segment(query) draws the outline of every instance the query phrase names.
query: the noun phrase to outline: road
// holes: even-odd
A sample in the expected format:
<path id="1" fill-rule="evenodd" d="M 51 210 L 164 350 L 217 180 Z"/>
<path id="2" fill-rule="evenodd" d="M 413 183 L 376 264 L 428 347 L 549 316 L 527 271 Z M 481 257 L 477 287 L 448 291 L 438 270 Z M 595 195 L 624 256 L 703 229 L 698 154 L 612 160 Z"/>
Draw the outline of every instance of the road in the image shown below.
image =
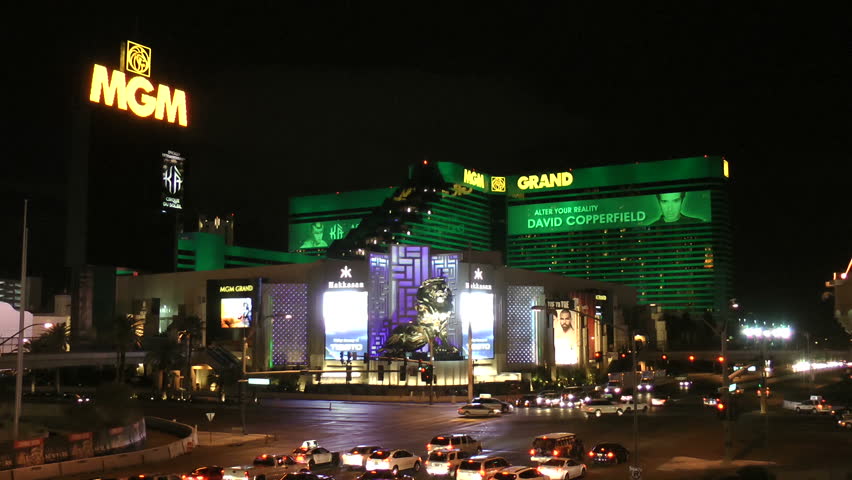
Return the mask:
<path id="1" fill-rule="evenodd" d="M 247 464 L 260 453 L 289 452 L 306 439 L 314 439 L 333 451 L 342 451 L 363 443 L 375 443 L 387 447 L 408 449 L 421 456 L 425 454 L 425 445 L 434 435 L 446 433 L 467 433 L 481 440 L 486 453 L 504 456 L 514 465 L 530 465 L 528 450 L 533 437 L 545 433 L 563 431 L 576 433 L 588 449 L 598 442 L 611 441 L 621 443 L 633 452 L 632 416 L 587 419 L 578 411 L 558 409 L 519 409 L 500 418 L 476 419 L 458 418 L 455 407 L 447 404 L 436 405 L 339 402 L 267 399 L 262 406 L 247 408 L 247 432 L 275 435 L 268 444 L 254 443 L 229 447 L 200 447 L 190 454 L 159 465 L 144 466 L 146 472 L 187 472 L 198 466 Z M 769 415 L 760 416 L 757 398 L 747 396 L 743 405 L 744 411 L 734 426 L 734 451 L 736 460 L 770 461 L 782 465 L 819 468 L 852 466 L 846 455 L 835 455 L 831 452 L 848 452 L 852 446 L 852 432 L 838 430 L 832 418 L 820 415 L 798 415 L 780 409 L 777 398 L 771 402 Z M 702 406 L 698 391 L 712 388 L 712 378 L 697 380 L 693 390 L 673 392 L 673 403 L 639 415 L 639 439 L 638 460 L 646 478 L 686 478 L 690 472 L 659 470 L 671 465 L 672 458 L 680 456 L 719 460 L 723 457 L 722 425 L 714 409 Z M 152 404 L 145 407 L 146 414 L 160 416 L 199 426 L 199 430 L 230 431 L 241 429 L 240 412 L 235 406 L 184 404 Z M 627 464 L 609 467 L 591 467 L 589 477 L 603 479 L 627 478 Z M 356 473 L 323 468 L 340 480 L 351 480 Z M 216 412 L 213 422 L 207 422 L 206 412 Z M 775 393 L 784 390 L 780 383 L 773 386 Z M 117 473 L 145 473 L 134 469 Z M 426 474 L 421 472 L 417 480 L 426 480 Z"/>

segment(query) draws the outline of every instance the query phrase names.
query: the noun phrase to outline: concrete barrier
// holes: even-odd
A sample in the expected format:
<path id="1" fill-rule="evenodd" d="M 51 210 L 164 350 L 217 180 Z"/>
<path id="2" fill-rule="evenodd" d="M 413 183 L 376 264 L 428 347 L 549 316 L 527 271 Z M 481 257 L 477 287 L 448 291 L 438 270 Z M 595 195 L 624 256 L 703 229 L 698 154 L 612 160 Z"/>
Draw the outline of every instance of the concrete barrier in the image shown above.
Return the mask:
<path id="1" fill-rule="evenodd" d="M 12 480 L 12 474 L 11 470 L 6 470 L 4 471 L 0 471 L 0 480 Z"/>
<path id="2" fill-rule="evenodd" d="M 136 452 L 131 452 L 106 456 L 102 457 L 104 462 L 103 470 L 107 470 L 124 467 L 141 464 L 143 463 L 143 455 L 141 451 Z"/>
<path id="3" fill-rule="evenodd" d="M 141 451 L 143 458 L 143 463 L 145 464 L 154 463 L 160 461 L 167 460 L 173 458 L 167 445 L 163 447 L 158 447 Z"/>
<path id="4" fill-rule="evenodd" d="M 182 441 L 177 441 L 169 444 L 168 447 L 170 454 L 172 458 L 176 457 L 185 453 L 184 446 Z"/>
<path id="5" fill-rule="evenodd" d="M 73 460 L 59 463 L 60 471 L 63 476 L 72 475 L 83 473 L 99 471 L 103 471 L 103 457 L 93 457 L 89 458 Z"/>
<path id="6" fill-rule="evenodd" d="M 53 463 L 29 467 L 19 468 L 11 471 L 13 480 L 30 480 L 53 479 L 59 478 L 62 476 L 58 463 Z"/>

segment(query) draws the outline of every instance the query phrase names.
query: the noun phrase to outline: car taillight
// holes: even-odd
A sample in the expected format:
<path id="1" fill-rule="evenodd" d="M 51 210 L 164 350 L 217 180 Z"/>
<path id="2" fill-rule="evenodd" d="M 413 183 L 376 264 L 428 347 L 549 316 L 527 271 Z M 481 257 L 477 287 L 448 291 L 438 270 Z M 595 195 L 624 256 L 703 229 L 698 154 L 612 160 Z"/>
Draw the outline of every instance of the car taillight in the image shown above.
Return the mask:
<path id="1" fill-rule="evenodd" d="M 553 450 L 552 454 L 554 455 L 552 456 L 558 456 L 558 452 L 559 454 L 558 450 Z"/>
<path id="2" fill-rule="evenodd" d="M 589 457 L 594 457 L 595 455 L 594 451 L 589 451 L 589 454 L 588 452 Z"/>
<path id="3" fill-rule="evenodd" d="M 535 453 L 535 449 L 531 449 L 530 451 L 530 455 L 534 455 Z"/>
<path id="4" fill-rule="evenodd" d="M 486 473 L 484 469 L 479 471 L 479 474 L 484 480 Z"/>
<path id="5" fill-rule="evenodd" d="M 608 452 L 607 455 L 608 458 L 612 458 L 614 457 L 614 453 L 612 452 Z"/>
<path id="6" fill-rule="evenodd" d="M 249 472 L 247 471 L 244 472 L 244 477 L 247 478 L 249 478 Z"/>
<path id="7" fill-rule="evenodd" d="M 306 461 L 305 460 L 305 457 L 301 455 L 300 455 L 296 457 L 297 461 L 302 462 Z"/>

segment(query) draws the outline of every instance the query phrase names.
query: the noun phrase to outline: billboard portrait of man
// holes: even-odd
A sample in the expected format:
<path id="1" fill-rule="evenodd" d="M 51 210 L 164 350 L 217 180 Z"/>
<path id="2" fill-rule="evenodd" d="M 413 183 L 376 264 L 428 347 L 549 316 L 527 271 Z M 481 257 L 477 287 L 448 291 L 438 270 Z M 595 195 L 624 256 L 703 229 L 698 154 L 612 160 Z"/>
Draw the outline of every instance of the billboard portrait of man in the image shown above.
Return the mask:
<path id="1" fill-rule="evenodd" d="M 652 226 L 685 224 L 702 222 L 701 219 L 685 215 L 682 211 L 683 202 L 686 196 L 686 192 L 674 192 L 670 193 L 656 194 L 660 206 L 661 214 L 659 218 L 651 224 Z"/>
<path id="2" fill-rule="evenodd" d="M 556 365 L 574 365 L 579 363 L 579 329 L 580 325 L 577 322 L 576 313 L 566 309 L 557 309 L 553 316 L 554 348 L 555 355 L 554 359 Z"/>
<path id="3" fill-rule="evenodd" d="M 300 248 L 326 248 L 328 245 L 324 238 L 325 229 L 323 224 L 319 222 L 310 225 L 309 237 L 301 244 Z"/>

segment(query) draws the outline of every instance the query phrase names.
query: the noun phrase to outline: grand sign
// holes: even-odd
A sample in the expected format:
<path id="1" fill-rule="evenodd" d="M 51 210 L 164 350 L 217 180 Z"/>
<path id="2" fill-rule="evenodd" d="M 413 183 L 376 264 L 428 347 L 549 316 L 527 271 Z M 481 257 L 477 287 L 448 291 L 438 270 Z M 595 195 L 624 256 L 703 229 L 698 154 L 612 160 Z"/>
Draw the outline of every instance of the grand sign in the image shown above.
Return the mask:
<path id="1" fill-rule="evenodd" d="M 517 181 L 517 185 L 520 190 L 536 190 L 560 187 L 565 187 L 570 186 L 573 182 L 574 178 L 572 172 L 561 172 L 557 173 L 547 173 L 539 175 L 520 176 Z"/>
<path id="2" fill-rule="evenodd" d="M 129 76 L 120 70 L 111 70 L 104 66 L 95 64 L 92 73 L 89 100 L 94 103 L 99 103 L 122 110 L 129 111 L 142 118 L 153 116 L 155 119 L 177 124 L 184 127 L 188 126 L 187 103 L 185 91 L 178 89 L 174 89 L 162 84 L 155 85 L 147 77 L 150 73 L 150 49 L 128 41 L 126 54 L 127 60 L 126 70 L 140 75 Z"/>

